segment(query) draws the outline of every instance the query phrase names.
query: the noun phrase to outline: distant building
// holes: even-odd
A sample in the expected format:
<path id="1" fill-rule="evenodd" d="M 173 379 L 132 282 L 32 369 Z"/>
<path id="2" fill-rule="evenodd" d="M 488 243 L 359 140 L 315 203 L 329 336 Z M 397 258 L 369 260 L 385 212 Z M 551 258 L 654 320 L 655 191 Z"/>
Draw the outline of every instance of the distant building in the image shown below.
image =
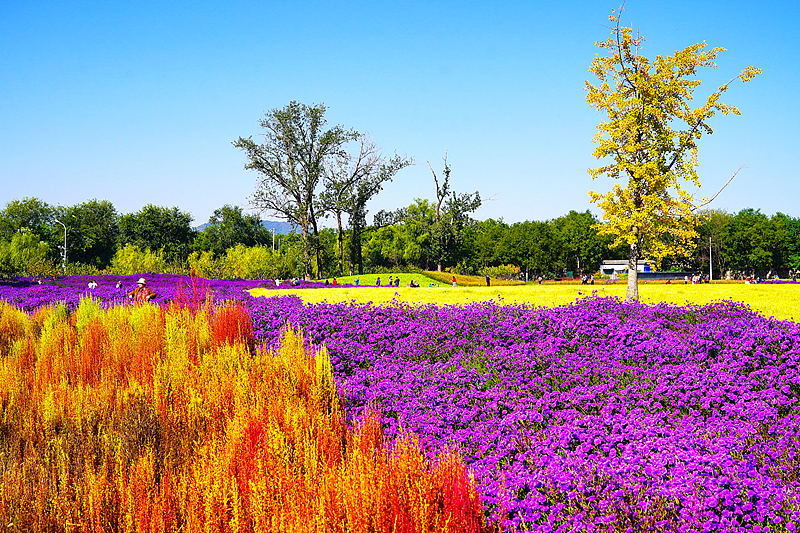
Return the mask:
<path id="1" fill-rule="evenodd" d="M 601 272 L 603 275 L 612 276 L 627 273 L 628 267 L 628 260 L 603 260 L 600 267 Z M 637 271 L 642 273 L 651 271 L 651 268 L 648 262 L 644 260 L 639 260 L 637 264 Z"/>

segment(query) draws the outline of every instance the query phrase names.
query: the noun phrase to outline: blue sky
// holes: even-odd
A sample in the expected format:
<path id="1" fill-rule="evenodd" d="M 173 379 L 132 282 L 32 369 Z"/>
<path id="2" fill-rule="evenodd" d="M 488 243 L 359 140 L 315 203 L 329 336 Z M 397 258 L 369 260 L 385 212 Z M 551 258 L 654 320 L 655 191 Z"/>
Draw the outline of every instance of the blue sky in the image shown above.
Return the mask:
<path id="1" fill-rule="evenodd" d="M 243 169 L 245 157 L 230 144 L 238 137 L 260 134 L 258 121 L 266 112 L 292 101 L 326 104 L 328 122 L 371 134 L 386 153 L 405 153 L 418 163 L 402 171 L 369 206 L 370 212 L 409 205 L 415 199 L 435 196 L 428 160 L 439 173 L 446 149 L 456 191 L 480 191 L 486 201 L 476 218 L 502 218 L 508 222 L 550 219 L 573 209 L 599 211 L 589 203 L 587 189 L 609 190 L 611 180 L 592 182 L 585 169 L 595 165 L 591 140 L 601 116 L 586 104 L 584 86 L 597 41 L 608 37 L 607 18 L 615 2 L 511 2 L 431 1 L 409 2 L 25 2 L 4 0 L 0 6 L 0 202 L 35 195 L 54 205 L 71 205 L 93 198 L 110 200 L 121 213 L 135 212 L 147 203 L 180 207 L 202 223 L 224 203 L 247 207 L 257 176 Z M 713 118 L 714 134 L 700 139 L 700 195 L 712 195 L 740 165 L 747 165 L 713 206 L 733 212 L 748 207 L 800 216 L 798 128 L 800 107 L 797 102 L 800 6 L 795 0 L 764 3 L 693 0 L 658 1 L 628 0 L 622 23 L 640 28 L 649 56 L 664 55 L 699 41 L 729 49 L 719 57 L 718 69 L 702 71 L 697 102 L 749 64 L 765 70 L 751 83 L 732 86 L 724 101 L 739 107 L 743 115 Z"/>

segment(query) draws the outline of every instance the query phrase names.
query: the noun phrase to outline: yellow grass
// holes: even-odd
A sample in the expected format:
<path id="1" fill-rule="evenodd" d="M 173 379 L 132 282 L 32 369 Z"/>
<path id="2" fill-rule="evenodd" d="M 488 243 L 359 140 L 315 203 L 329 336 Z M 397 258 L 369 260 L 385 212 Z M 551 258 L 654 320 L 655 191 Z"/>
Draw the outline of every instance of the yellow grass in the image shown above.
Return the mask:
<path id="1" fill-rule="evenodd" d="M 395 300 L 415 304 L 464 304 L 470 302 L 492 300 L 508 303 L 527 303 L 539 306 L 550 307 L 567 304 L 595 291 L 600 296 L 613 296 L 624 299 L 625 283 L 619 282 L 613 285 L 602 283 L 591 286 L 578 285 L 530 284 L 523 286 L 481 287 L 463 287 L 453 288 L 442 284 L 438 287 L 410 289 L 403 284 L 399 288 L 379 287 L 369 287 L 322 289 L 294 289 L 280 290 L 280 294 L 296 294 L 308 303 L 354 301 L 361 303 L 371 302 L 381 304 Z M 765 316 L 793 320 L 800 320 L 800 285 L 764 285 L 724 284 L 686 285 L 681 283 L 670 285 L 640 284 L 640 297 L 643 302 L 651 303 L 664 302 L 679 304 L 692 303 L 701 304 L 719 300 L 729 300 L 742 301 Z M 255 296 L 275 296 L 276 290 L 255 289 L 250 292 Z"/>

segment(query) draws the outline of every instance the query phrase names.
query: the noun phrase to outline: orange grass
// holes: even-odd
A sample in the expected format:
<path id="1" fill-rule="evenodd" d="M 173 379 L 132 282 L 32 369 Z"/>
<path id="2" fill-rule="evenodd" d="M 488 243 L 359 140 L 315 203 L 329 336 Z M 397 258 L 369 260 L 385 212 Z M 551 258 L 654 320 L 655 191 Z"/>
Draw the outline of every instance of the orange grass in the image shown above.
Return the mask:
<path id="1" fill-rule="evenodd" d="M 348 428 L 325 350 L 310 354 L 300 335 L 288 330 L 278 353 L 254 350 L 250 317 L 243 305 L 214 306 L 122 307 L 103 310 L 93 300 L 84 300 L 72 315 L 62 307 L 41 309 L 32 316 L 0 301 L 0 521 L 9 531 L 232 532 L 292 531 L 403 532 L 478 531 L 484 528 L 482 508 L 473 480 L 455 451 L 427 460 L 417 441 L 408 434 L 392 444 L 384 442 L 379 414 L 372 410 Z"/>

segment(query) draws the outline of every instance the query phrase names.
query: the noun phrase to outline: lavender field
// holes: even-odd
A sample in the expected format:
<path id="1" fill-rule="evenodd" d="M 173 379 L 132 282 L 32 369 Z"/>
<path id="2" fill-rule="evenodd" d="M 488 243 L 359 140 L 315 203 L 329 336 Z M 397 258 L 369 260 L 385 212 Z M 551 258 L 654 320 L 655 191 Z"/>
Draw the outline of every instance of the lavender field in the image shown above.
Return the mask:
<path id="1" fill-rule="evenodd" d="M 455 446 L 473 470 L 488 510 L 487 520 L 523 530 L 550 531 L 793 531 L 800 518 L 800 442 L 798 438 L 800 329 L 796 323 L 765 318 L 739 303 L 721 302 L 700 306 L 624 304 L 613 298 L 588 297 L 567 306 L 547 309 L 491 302 L 456 306 L 415 306 L 399 302 L 382 305 L 348 303 L 307 305 L 296 296 L 252 298 L 246 289 L 275 283 L 262 281 L 191 281 L 186 277 L 147 276 L 159 302 L 186 302 L 209 289 L 216 299 L 240 299 L 248 304 L 258 344 L 276 346 L 286 325 L 304 330 L 307 342 L 327 348 L 351 418 L 372 404 L 381 410 L 387 436 L 397 436 L 402 428 L 415 432 L 430 454 Z M 77 277 L 42 286 L 27 279 L 0 285 L 0 298 L 28 310 L 59 300 L 72 307 L 86 291 L 87 279 Z M 121 304 L 138 277 L 121 278 L 99 277 L 92 296 L 111 305 Z M 124 280 L 122 290 L 113 288 L 117 279 Z"/>

